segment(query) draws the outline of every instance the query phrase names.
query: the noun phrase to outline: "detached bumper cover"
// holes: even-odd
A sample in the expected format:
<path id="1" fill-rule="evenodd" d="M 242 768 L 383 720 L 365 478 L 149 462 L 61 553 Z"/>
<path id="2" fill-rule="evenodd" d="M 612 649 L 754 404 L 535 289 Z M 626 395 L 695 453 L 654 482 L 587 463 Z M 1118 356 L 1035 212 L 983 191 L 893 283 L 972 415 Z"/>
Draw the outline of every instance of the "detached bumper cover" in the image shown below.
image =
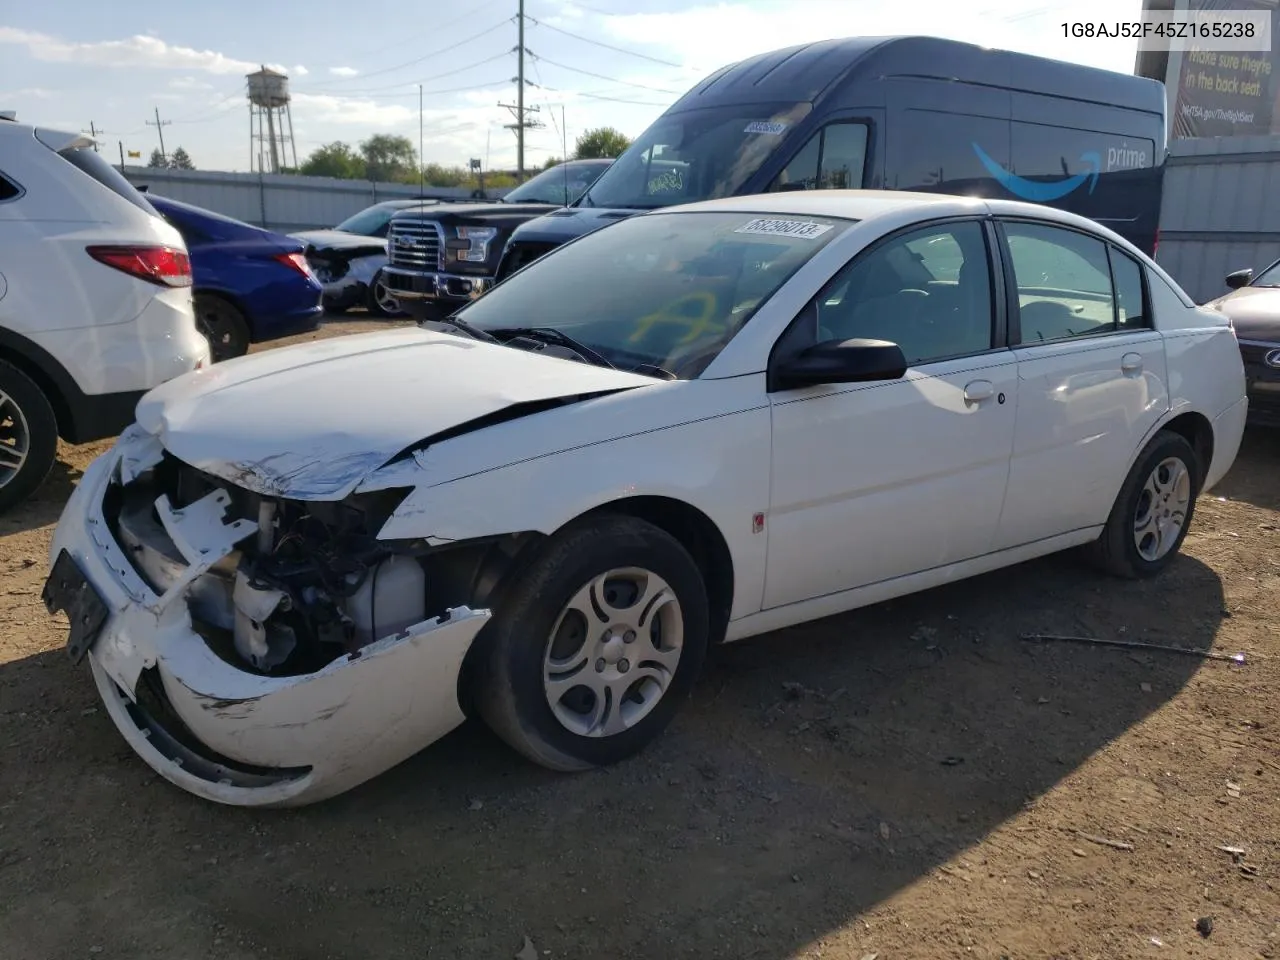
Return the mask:
<path id="1" fill-rule="evenodd" d="M 67 504 L 53 537 L 51 560 L 66 549 L 109 609 L 107 620 L 88 653 L 92 673 L 109 716 L 138 755 L 171 783 L 208 800 L 242 806 L 290 806 L 314 802 L 350 789 L 415 754 L 463 721 L 455 690 L 464 655 L 490 613 L 460 608 L 334 660 L 316 673 L 272 678 L 246 670 L 218 655 L 193 628 L 187 598 L 193 584 L 257 529 L 250 521 L 227 521 L 225 493 L 218 491 L 176 512 L 162 495 L 156 505 L 162 524 L 188 563 L 159 596 L 139 575 L 112 534 L 101 507 L 110 485 L 129 482 L 161 457 L 160 443 L 135 425 L 123 434 L 115 447 L 91 464 Z M 157 697 L 164 709 L 146 706 Z"/>

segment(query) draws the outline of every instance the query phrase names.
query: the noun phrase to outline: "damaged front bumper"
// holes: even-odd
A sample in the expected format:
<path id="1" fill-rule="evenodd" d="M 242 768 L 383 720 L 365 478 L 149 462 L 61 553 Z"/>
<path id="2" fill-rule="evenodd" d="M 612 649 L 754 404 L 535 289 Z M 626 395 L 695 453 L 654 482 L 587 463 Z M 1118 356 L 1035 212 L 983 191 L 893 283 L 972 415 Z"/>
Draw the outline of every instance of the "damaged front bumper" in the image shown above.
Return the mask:
<path id="1" fill-rule="evenodd" d="M 258 522 L 228 517 L 229 494 L 220 488 L 179 509 L 163 494 L 155 499 L 151 525 L 120 526 L 120 500 L 131 484 L 163 458 L 160 442 L 135 425 L 125 432 L 113 449 L 93 462 L 74 490 L 55 531 L 50 555 L 53 573 L 46 587 L 46 604 L 75 616 L 69 649 L 74 658 L 85 650 L 107 713 L 139 756 L 164 778 L 195 795 L 221 803 L 246 806 L 294 806 L 318 801 L 356 786 L 421 750 L 464 720 L 456 690 L 464 657 L 490 612 L 460 607 L 378 637 L 308 672 L 277 676 L 253 669 L 211 642 L 199 624 L 244 615 L 241 590 L 220 589 L 219 579 L 236 584 L 232 561 L 239 546 L 260 533 Z M 103 507 L 110 497 L 116 530 Z"/>

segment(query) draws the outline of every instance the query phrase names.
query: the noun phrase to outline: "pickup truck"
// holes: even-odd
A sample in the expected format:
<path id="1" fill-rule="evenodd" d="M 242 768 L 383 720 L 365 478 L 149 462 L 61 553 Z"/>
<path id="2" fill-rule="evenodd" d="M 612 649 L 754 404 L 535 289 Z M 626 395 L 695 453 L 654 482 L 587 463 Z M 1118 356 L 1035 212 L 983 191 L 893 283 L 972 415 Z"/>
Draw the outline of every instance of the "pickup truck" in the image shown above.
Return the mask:
<path id="1" fill-rule="evenodd" d="M 387 263 L 382 272 L 382 283 L 403 309 L 417 319 L 439 319 L 452 313 L 457 307 L 484 294 L 493 285 L 506 240 L 519 225 L 565 207 L 581 196 L 612 162 L 611 158 L 568 161 L 547 169 L 493 203 L 442 204 L 398 212 L 391 217 L 387 241 Z"/>

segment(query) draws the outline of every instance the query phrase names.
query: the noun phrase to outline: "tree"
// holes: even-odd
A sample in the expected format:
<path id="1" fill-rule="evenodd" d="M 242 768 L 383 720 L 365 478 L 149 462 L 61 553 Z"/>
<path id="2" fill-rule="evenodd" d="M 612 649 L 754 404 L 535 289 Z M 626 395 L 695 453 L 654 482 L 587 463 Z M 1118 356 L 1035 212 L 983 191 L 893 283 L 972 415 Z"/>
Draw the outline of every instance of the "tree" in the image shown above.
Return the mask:
<path id="1" fill-rule="evenodd" d="M 416 172 L 416 152 L 412 143 L 407 137 L 387 134 L 376 134 L 359 145 L 365 164 L 365 175 L 368 179 L 376 181 L 386 181 L 402 178 L 406 171 Z"/>
<path id="2" fill-rule="evenodd" d="M 559 157 L 549 156 L 543 164 L 543 171 L 551 168 L 562 162 Z"/>
<path id="3" fill-rule="evenodd" d="M 365 161 L 349 144 L 339 141 L 324 145 L 314 150 L 300 166 L 299 171 L 302 175 L 350 179 L 361 179 L 365 177 Z"/>
<path id="4" fill-rule="evenodd" d="M 178 146 L 169 158 L 169 165 L 171 169 L 191 170 L 195 169 L 194 164 L 184 148 Z"/>
<path id="5" fill-rule="evenodd" d="M 630 144 L 630 139 L 613 127 L 602 127 L 586 131 L 576 140 L 575 159 L 605 158 L 610 159 L 620 156 Z"/>
<path id="6" fill-rule="evenodd" d="M 159 149 L 155 148 L 152 152 L 147 165 L 150 168 L 168 168 L 168 162 Z"/>

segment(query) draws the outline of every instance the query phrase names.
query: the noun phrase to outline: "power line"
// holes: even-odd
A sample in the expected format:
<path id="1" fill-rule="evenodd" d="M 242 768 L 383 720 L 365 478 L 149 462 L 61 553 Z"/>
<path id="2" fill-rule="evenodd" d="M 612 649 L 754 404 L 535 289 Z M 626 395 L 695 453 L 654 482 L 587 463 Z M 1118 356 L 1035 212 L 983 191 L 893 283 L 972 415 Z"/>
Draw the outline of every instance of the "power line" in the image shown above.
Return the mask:
<path id="1" fill-rule="evenodd" d="M 358 100 L 394 100 L 418 97 L 416 90 L 397 93 L 367 94 L 350 91 L 322 93 L 316 92 L 298 92 L 300 96 Z M 424 95 L 442 95 L 461 92 L 476 91 L 511 84 L 511 77 L 503 77 L 489 82 L 441 89 L 423 89 Z"/>
<path id="2" fill-rule="evenodd" d="M 477 67 L 506 57 L 515 51 L 515 47 L 466 66 L 409 81 L 370 88 L 346 89 L 338 91 L 322 91 L 315 95 L 322 95 L 343 96 L 374 93 L 420 84 L 466 72 Z M 313 92 L 310 88 L 304 85 L 301 89 L 297 89 L 293 92 L 307 94 Z"/>
<path id="3" fill-rule="evenodd" d="M 615 46 L 574 33 L 530 17 L 530 19 L 534 24 L 586 43 L 655 63 L 680 69 L 685 69 L 685 65 L 665 60 Z"/>
<path id="4" fill-rule="evenodd" d="M 494 32 L 510 23 L 513 17 L 506 17 L 501 21 L 470 36 L 451 43 L 444 47 L 429 52 L 412 60 L 360 75 L 359 79 L 381 75 L 409 67 L 445 53 L 451 52 L 461 46 Z M 330 86 L 342 83 L 348 83 L 358 78 L 353 77 L 321 82 L 311 85 L 316 87 L 323 86 Z"/>
<path id="5" fill-rule="evenodd" d="M 675 91 L 663 88 L 659 88 L 643 84 L 632 82 L 566 65 L 542 56 L 530 52 L 530 55 L 551 65 L 577 73 L 605 80 L 623 86 L 640 88 L 673 95 L 679 95 L 684 91 Z"/>
<path id="6" fill-rule="evenodd" d="M 373 53 L 385 54 L 387 50 L 422 40 L 427 34 L 423 32 L 395 42 L 382 44 L 378 47 L 370 48 L 347 57 L 348 62 L 358 62 Z M 461 23 L 468 21 L 473 21 L 481 14 L 496 4 L 499 0 L 488 0 L 460 17 L 445 24 L 433 27 L 430 33 L 435 36 Z M 354 77 L 346 79 L 357 79 Z"/>

